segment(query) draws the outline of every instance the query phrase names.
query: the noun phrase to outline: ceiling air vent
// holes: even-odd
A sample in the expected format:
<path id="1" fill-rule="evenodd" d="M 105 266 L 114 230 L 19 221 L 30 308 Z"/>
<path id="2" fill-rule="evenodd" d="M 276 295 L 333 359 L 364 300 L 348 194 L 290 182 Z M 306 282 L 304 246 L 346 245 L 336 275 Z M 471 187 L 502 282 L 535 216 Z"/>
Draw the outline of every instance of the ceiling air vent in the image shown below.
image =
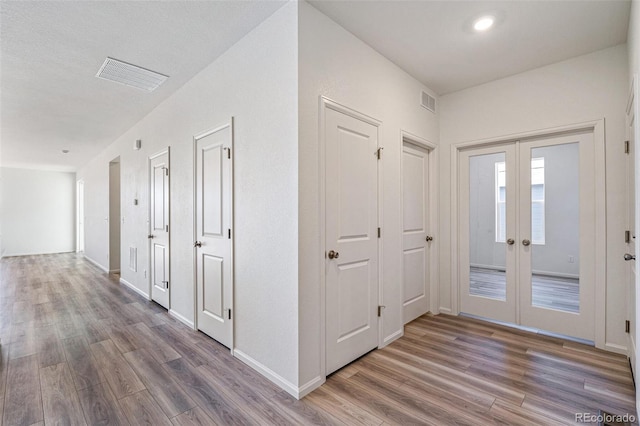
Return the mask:
<path id="1" fill-rule="evenodd" d="M 130 64 L 111 58 L 107 57 L 105 61 L 96 75 L 99 78 L 112 81 L 151 92 L 160 86 L 168 77 L 168 76 L 152 71 Z"/>
<path id="2" fill-rule="evenodd" d="M 421 91 L 421 106 L 433 112 L 434 113 L 436 113 L 436 99 L 432 96 L 423 91 L 422 93 Z"/>

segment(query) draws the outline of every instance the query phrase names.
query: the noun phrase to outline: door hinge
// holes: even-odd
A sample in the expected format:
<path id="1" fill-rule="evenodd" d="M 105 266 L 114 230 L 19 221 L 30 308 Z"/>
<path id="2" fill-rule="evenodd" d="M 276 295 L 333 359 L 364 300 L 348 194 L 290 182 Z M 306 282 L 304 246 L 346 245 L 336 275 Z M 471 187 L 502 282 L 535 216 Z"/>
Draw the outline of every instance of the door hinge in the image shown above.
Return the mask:
<path id="1" fill-rule="evenodd" d="M 168 176 L 169 174 L 169 170 L 166 166 L 164 169 L 165 171 L 165 175 Z"/>
<path id="2" fill-rule="evenodd" d="M 625 154 L 629 154 L 630 152 L 630 144 L 629 140 L 625 140 L 627 141 L 624 141 L 624 152 Z"/>
<path id="3" fill-rule="evenodd" d="M 226 148 L 222 148 L 226 151 L 227 151 L 227 158 L 230 159 L 231 157 L 231 148 L 224 147 Z"/>
<path id="4" fill-rule="evenodd" d="M 381 229 L 379 226 L 377 229 L 377 237 L 380 238 L 381 238 Z"/>
<path id="5" fill-rule="evenodd" d="M 384 149 L 383 147 L 379 147 L 376 152 L 377 159 L 380 160 L 381 158 L 382 150 Z"/>
<path id="6" fill-rule="evenodd" d="M 231 320 L 232 316 L 232 311 L 231 309 L 227 309 L 227 319 Z"/>
<path id="7" fill-rule="evenodd" d="M 381 317 L 382 313 L 382 310 L 386 307 L 383 305 L 379 305 L 377 308 L 377 316 L 380 317 Z"/>
<path id="8" fill-rule="evenodd" d="M 631 239 L 631 235 L 629 230 L 626 230 L 625 233 L 625 243 L 629 243 Z"/>
<path id="9" fill-rule="evenodd" d="M 228 239 L 231 239 L 231 229 L 228 229 Z"/>
<path id="10" fill-rule="evenodd" d="M 166 225 L 165 230 L 166 228 L 166 232 L 169 232 L 169 225 Z"/>
<path id="11" fill-rule="evenodd" d="M 167 289 L 169 288 L 169 281 L 163 281 L 161 282 L 165 285 L 164 288 Z"/>
<path id="12" fill-rule="evenodd" d="M 631 321 L 627 320 L 625 322 L 625 331 L 626 333 L 630 333 L 630 322 Z"/>

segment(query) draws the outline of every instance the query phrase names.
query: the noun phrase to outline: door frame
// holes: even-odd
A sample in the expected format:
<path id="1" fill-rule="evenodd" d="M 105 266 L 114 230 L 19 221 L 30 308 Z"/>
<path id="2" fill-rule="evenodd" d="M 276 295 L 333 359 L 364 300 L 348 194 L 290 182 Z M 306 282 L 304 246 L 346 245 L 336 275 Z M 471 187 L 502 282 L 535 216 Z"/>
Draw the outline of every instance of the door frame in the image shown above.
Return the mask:
<path id="1" fill-rule="evenodd" d="M 439 171 L 438 167 L 439 163 L 438 159 L 439 153 L 437 145 L 427 140 L 416 135 L 401 129 L 400 134 L 399 155 L 402 160 L 403 145 L 406 143 L 412 144 L 426 150 L 428 154 L 429 180 L 428 185 L 429 197 L 429 221 L 428 225 L 430 234 L 435 239 L 428 252 L 429 262 L 429 311 L 434 314 L 439 314 L 439 285 L 434 285 L 438 283 L 439 269 L 439 249 L 440 245 L 438 232 L 439 216 L 439 190 L 438 181 Z M 401 271 L 402 291 L 402 300 L 404 300 L 404 267 Z M 400 160 L 400 176 L 403 176 L 404 161 Z M 404 210 L 403 203 L 401 203 L 400 212 L 400 218 L 404 218 Z"/>
<path id="2" fill-rule="evenodd" d="M 320 190 L 319 207 L 319 225 L 321 266 L 320 271 L 320 346 L 320 376 L 324 379 L 326 375 L 326 266 L 325 260 L 326 246 L 326 151 L 325 116 L 326 109 L 331 109 L 335 111 L 365 122 L 378 128 L 378 148 L 384 148 L 381 143 L 382 127 L 382 122 L 372 117 L 343 105 L 325 96 L 319 96 L 319 139 L 320 143 L 319 150 L 319 186 Z M 384 305 L 383 282 L 383 251 L 384 231 L 378 241 L 378 305 Z M 378 180 L 377 184 L 378 192 L 378 226 L 383 228 L 383 168 L 384 162 L 378 161 Z M 378 349 L 384 345 L 383 323 L 384 313 L 378 319 Z"/>
<path id="3" fill-rule="evenodd" d="M 634 119 L 634 123 L 633 128 L 635 145 L 634 150 L 636 158 L 631 160 L 635 162 L 635 217 L 631 219 L 635 221 L 635 230 L 636 234 L 640 228 L 640 153 L 638 149 L 638 140 L 640 133 L 640 86 L 640 76 L 637 74 L 632 74 L 626 109 L 626 117 L 633 115 Z M 635 315 L 633 327 L 635 335 L 629 345 L 629 351 L 628 356 L 633 357 L 632 366 L 637 369 L 640 359 L 640 354 L 637 347 L 640 336 L 640 331 L 638 327 L 640 323 L 640 295 L 638 290 L 640 286 L 640 248 L 640 238 L 635 238 L 635 253 L 636 257 L 635 264 L 636 271 L 635 282 L 635 300 L 632 302 L 635 306 Z M 636 392 L 636 410 L 640 405 L 640 392 Z M 632 371 L 636 378 L 638 377 L 637 371 Z"/>
<path id="4" fill-rule="evenodd" d="M 171 172 L 170 165 L 171 163 L 170 148 L 168 145 L 167 147 L 158 152 L 148 157 L 147 162 L 148 174 L 149 192 L 148 215 L 148 234 L 152 233 L 151 227 L 152 225 L 151 218 L 152 214 L 151 197 L 151 191 L 153 191 L 151 180 L 151 176 L 152 172 L 151 165 L 152 160 L 167 153 L 168 183 L 168 191 L 169 195 L 168 200 L 168 217 L 167 221 L 169 225 L 168 240 L 169 274 L 168 299 L 169 299 L 168 304 L 167 311 L 171 311 L 171 293 L 172 281 L 171 274 L 172 270 L 171 265 L 171 231 L 172 227 L 171 222 L 171 190 L 170 186 L 171 178 Z M 148 283 L 148 290 L 149 300 L 153 300 L 152 292 L 153 290 L 153 282 L 152 247 L 153 241 L 149 238 L 148 243 L 149 256 L 148 257 L 149 266 Z"/>
<path id="5" fill-rule="evenodd" d="M 230 241 L 231 246 L 230 251 L 231 272 L 230 275 L 232 292 L 230 296 L 231 298 L 232 319 L 231 324 L 231 338 L 229 348 L 231 356 L 234 356 L 235 340 L 235 327 L 237 310 L 235 308 L 235 264 L 234 260 L 235 248 L 235 222 L 234 193 L 234 142 L 235 138 L 234 129 L 234 118 L 232 115 L 228 120 L 214 127 L 208 129 L 193 136 L 193 168 L 193 231 L 192 235 L 194 243 L 197 239 L 197 211 L 196 207 L 197 193 L 197 144 L 199 140 L 228 127 L 230 128 L 231 137 L 230 144 L 231 157 L 229 166 L 230 168 L 230 227 L 232 231 Z M 194 245 L 192 253 L 193 271 L 193 306 L 194 310 L 193 325 L 193 330 L 198 332 L 198 299 L 197 276 L 197 262 L 196 249 Z"/>
<path id="6" fill-rule="evenodd" d="M 458 207 L 459 185 L 458 179 L 459 167 L 459 154 L 461 150 L 552 136 L 568 134 L 587 130 L 593 132 L 595 156 L 594 172 L 595 178 L 595 262 L 595 338 L 594 343 L 597 348 L 619 353 L 626 353 L 625 349 L 615 345 L 607 344 L 606 339 L 606 258 L 607 254 L 606 245 L 606 231 L 605 152 L 605 127 L 604 118 L 580 123 L 507 135 L 460 143 L 451 145 L 451 201 L 451 212 L 452 216 L 451 229 L 451 314 L 458 316 L 460 303 L 459 298 L 460 290 L 458 249 L 461 243 L 459 239 L 459 220 Z"/>

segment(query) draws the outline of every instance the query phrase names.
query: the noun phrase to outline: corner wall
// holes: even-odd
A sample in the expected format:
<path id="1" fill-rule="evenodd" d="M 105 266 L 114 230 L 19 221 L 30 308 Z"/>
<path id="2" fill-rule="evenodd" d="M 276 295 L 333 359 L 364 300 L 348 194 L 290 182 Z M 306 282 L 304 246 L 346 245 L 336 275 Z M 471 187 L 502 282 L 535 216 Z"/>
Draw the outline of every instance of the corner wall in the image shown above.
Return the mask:
<path id="1" fill-rule="evenodd" d="M 454 190 L 451 186 L 451 145 L 460 143 L 533 131 L 605 118 L 607 221 L 607 289 L 606 312 L 606 343 L 611 350 L 625 351 L 627 341 L 624 330 L 625 312 L 625 287 L 619 284 L 625 282 L 625 263 L 621 255 L 625 252 L 624 233 L 626 212 L 624 152 L 622 146 L 625 136 L 625 114 L 628 86 L 627 46 L 620 45 L 614 47 L 450 94 L 441 97 L 441 163 L 440 232 L 442 236 L 440 250 L 440 286 L 441 308 L 445 311 L 452 309 L 451 288 L 458 283 L 451 283 L 451 230 L 454 225 L 450 219 L 451 196 Z"/>
<path id="2" fill-rule="evenodd" d="M 438 116 L 420 106 L 420 92 L 429 90 L 394 64 L 306 2 L 300 1 L 299 6 L 299 112 L 299 230 L 300 238 L 299 255 L 300 371 L 301 388 L 308 390 L 325 380 L 321 363 L 321 343 L 325 337 L 321 333 L 321 272 L 325 265 L 324 254 L 320 252 L 320 183 L 319 154 L 322 147 L 319 138 L 319 103 L 321 95 L 381 121 L 379 145 L 384 147 L 383 158 L 380 163 L 382 179 L 382 210 L 383 246 L 381 283 L 383 298 L 381 303 L 386 306 L 382 321 L 382 340 L 389 341 L 403 333 L 402 308 L 401 172 L 402 130 L 438 144 Z"/>
<path id="3" fill-rule="evenodd" d="M 188 324 L 194 321 L 194 158 L 193 136 L 234 119 L 234 179 L 235 343 L 235 352 L 290 388 L 297 387 L 298 357 L 297 299 L 298 295 L 298 210 L 297 3 L 287 3 L 166 100 L 77 173 L 85 182 L 86 254 L 107 267 L 108 239 L 108 180 L 109 161 L 118 156 L 121 160 L 122 256 L 123 261 L 122 278 L 141 293 L 149 294 L 149 245 L 148 241 L 149 189 L 148 157 L 170 146 L 170 165 L 171 312 Z M 137 272 L 128 268 L 129 247 L 137 248 Z M 134 152 L 132 145 L 136 139 L 142 139 L 142 149 Z"/>
<path id="4" fill-rule="evenodd" d="M 3 242 L 4 256 L 10 256 L 70 252 L 75 251 L 75 200 L 76 184 L 75 173 L 12 168 L 1 168 L 2 198 L 1 218 L 3 233 Z"/>

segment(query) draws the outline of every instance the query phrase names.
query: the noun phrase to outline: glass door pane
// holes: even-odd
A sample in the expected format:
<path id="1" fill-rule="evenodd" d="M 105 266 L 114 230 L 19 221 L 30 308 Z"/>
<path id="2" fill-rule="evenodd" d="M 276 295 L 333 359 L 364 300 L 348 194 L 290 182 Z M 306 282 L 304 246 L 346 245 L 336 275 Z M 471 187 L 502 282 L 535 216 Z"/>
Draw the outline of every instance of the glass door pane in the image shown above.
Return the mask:
<path id="1" fill-rule="evenodd" d="M 579 143 L 566 144 L 531 148 L 530 222 L 531 226 L 531 288 L 532 306 L 575 313 L 580 312 L 580 202 Z"/>
<path id="2" fill-rule="evenodd" d="M 505 152 L 495 153 L 469 157 L 469 294 L 504 301 L 506 296 L 506 175 Z"/>

